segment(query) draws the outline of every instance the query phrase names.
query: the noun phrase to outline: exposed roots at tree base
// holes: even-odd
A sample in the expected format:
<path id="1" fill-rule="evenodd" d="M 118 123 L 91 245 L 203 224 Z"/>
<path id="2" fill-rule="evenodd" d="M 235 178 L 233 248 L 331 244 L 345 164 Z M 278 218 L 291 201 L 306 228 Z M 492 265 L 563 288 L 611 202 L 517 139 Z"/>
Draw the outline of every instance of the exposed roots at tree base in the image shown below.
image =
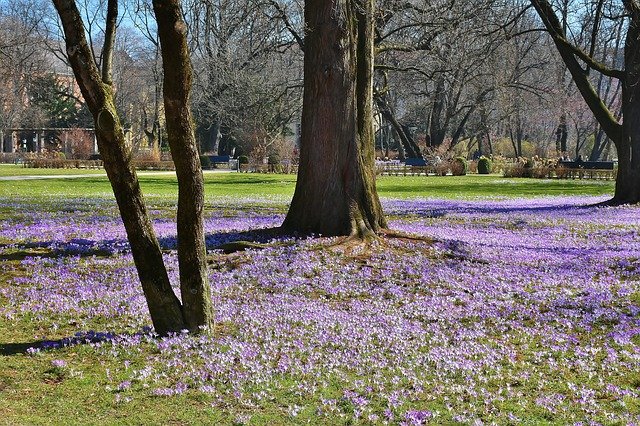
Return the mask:
<path id="1" fill-rule="evenodd" d="M 417 251 L 423 251 L 437 242 L 433 238 L 415 235 L 387 229 L 381 229 L 378 234 L 372 233 L 363 238 L 356 235 L 342 237 L 325 247 L 331 251 L 339 252 L 347 258 L 356 259 L 368 258 L 373 254 L 377 252 L 391 250 L 401 250 L 409 253 Z M 394 242 L 400 242 L 404 244 L 394 244 Z"/>
<path id="2" fill-rule="evenodd" d="M 614 198 L 598 203 L 592 204 L 586 207 L 615 207 L 625 205 L 635 205 L 640 204 L 640 200 L 638 201 L 624 201 Z"/>
<path id="3" fill-rule="evenodd" d="M 381 258 L 390 253 L 400 257 L 412 257 L 417 255 L 437 261 L 468 262 L 487 265 L 487 261 L 476 257 L 467 252 L 437 248 L 435 244 L 443 242 L 433 238 L 387 229 L 380 230 L 376 233 L 370 232 L 363 238 L 356 235 L 340 237 L 313 237 L 305 242 L 307 235 L 293 234 L 280 228 L 252 231 L 238 235 L 244 239 L 225 243 L 215 248 L 219 250 L 208 255 L 208 267 L 213 270 L 224 271 L 232 271 L 252 262 L 254 257 L 251 251 L 282 246 L 295 246 L 299 244 L 305 249 L 320 253 L 325 252 L 327 261 L 342 264 L 346 267 L 360 269 L 377 268 Z M 223 334 L 229 330 L 217 329 L 213 333 Z"/>

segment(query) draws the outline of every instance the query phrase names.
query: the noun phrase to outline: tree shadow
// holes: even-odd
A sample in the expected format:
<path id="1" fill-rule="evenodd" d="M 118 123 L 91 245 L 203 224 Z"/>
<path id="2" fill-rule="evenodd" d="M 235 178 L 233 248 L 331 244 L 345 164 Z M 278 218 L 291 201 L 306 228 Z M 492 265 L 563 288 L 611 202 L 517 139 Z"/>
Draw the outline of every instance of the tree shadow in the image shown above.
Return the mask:
<path id="1" fill-rule="evenodd" d="M 431 218 L 439 218 L 454 213 L 481 214 L 512 214 L 516 213 L 537 214 L 541 216 L 550 215 L 569 212 L 581 214 L 590 214 L 597 209 L 612 206 L 607 202 L 584 204 L 563 203 L 546 205 L 509 205 L 507 200 L 507 205 L 502 205 L 481 203 L 470 201 L 438 200 L 430 200 L 422 202 L 411 202 L 406 209 L 402 204 L 391 207 L 391 214 L 397 216 L 407 215 L 407 216 Z"/>
<path id="2" fill-rule="evenodd" d="M 0 244 L 0 261 L 21 261 L 27 258 L 42 258 L 87 257 L 107 257 L 131 251 L 127 239 L 92 240 L 75 238 L 68 241 L 53 240 L 49 241 L 8 244 Z M 227 250 L 229 244 L 244 242 L 255 244 L 268 244 L 276 240 L 299 237 L 300 235 L 288 233 L 278 227 L 248 230 L 244 231 L 232 231 L 211 233 L 205 234 L 205 242 L 207 250 Z M 177 250 L 177 236 L 172 235 L 158 238 L 162 250 Z"/>
<path id="3" fill-rule="evenodd" d="M 205 234 L 205 242 L 207 250 L 221 250 L 226 251 L 229 246 L 235 243 L 244 242 L 256 245 L 264 244 L 268 244 L 286 239 L 303 237 L 303 235 L 288 232 L 280 227 L 274 227 L 270 228 L 262 228 L 243 231 L 225 231 Z M 173 250 L 177 249 L 177 236 L 169 236 L 158 239 L 162 248 L 168 250 Z M 251 248 L 249 244 L 246 248 Z"/>
<path id="4" fill-rule="evenodd" d="M 73 256 L 86 257 L 97 256 L 102 257 L 106 257 L 129 250 L 128 241 L 120 239 L 113 239 L 97 241 L 93 240 L 75 238 L 68 241 L 60 241 L 56 240 L 48 241 L 7 244 L 0 244 L 0 260 L 23 260 L 28 257 L 49 258 L 60 258 Z"/>
<path id="5" fill-rule="evenodd" d="M 33 354 L 38 352 L 55 350 L 63 348 L 89 344 L 106 342 L 114 340 L 118 335 L 111 332 L 101 332 L 89 331 L 87 332 L 77 332 L 74 336 L 51 340 L 45 339 L 28 342 L 8 343 L 0 343 L 0 356 L 11 356 L 25 354 Z M 149 334 L 150 329 L 146 328 L 142 332 L 134 334 L 137 335 Z"/>

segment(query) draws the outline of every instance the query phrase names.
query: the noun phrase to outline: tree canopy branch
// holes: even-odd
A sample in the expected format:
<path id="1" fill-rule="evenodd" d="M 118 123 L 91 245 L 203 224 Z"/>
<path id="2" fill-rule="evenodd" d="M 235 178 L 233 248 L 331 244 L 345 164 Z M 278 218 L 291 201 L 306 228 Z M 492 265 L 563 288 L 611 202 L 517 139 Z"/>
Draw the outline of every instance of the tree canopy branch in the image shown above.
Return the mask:
<path id="1" fill-rule="evenodd" d="M 622 134 L 622 126 L 615 118 L 593 87 L 588 79 L 587 75 L 576 59 L 577 54 L 575 46 L 568 42 L 561 23 L 548 0 L 530 0 L 551 36 L 556 46 L 559 53 L 571 75 L 576 86 L 590 109 L 608 136 L 614 141 L 619 140 Z"/>

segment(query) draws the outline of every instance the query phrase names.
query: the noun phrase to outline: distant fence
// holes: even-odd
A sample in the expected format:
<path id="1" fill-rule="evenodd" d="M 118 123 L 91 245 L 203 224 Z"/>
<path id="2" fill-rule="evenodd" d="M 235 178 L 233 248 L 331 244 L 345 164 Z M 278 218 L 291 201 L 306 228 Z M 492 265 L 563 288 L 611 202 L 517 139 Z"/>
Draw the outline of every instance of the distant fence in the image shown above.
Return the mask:
<path id="1" fill-rule="evenodd" d="M 559 179 L 589 179 L 610 180 L 616 178 L 617 172 L 614 162 L 606 161 L 582 162 L 561 162 L 550 164 L 536 164 L 532 166 L 525 165 L 525 163 L 513 161 L 500 164 L 504 177 L 521 177 Z M 409 161 L 405 162 L 395 161 L 380 161 L 375 163 L 377 175 L 402 176 L 427 176 L 432 175 L 443 176 L 450 173 L 448 162 L 444 162 L 437 164 L 429 164 L 429 162 L 419 162 Z M 475 163 L 469 162 L 469 172 L 476 172 Z"/>
<path id="2" fill-rule="evenodd" d="M 583 179 L 606 180 L 615 180 L 617 175 L 617 168 L 615 168 L 613 162 L 586 162 L 579 163 L 575 162 L 560 162 L 555 166 L 541 166 L 527 167 L 520 164 L 512 165 L 505 167 L 503 175 L 506 177 L 513 177 L 517 178 L 522 177 L 556 179 Z"/>
<path id="3" fill-rule="evenodd" d="M 425 176 L 431 174 L 436 174 L 436 168 L 433 166 L 409 165 L 402 163 L 380 163 L 376 165 L 376 172 L 378 175 L 401 176 L 417 176 L 421 175 Z"/>
<path id="4" fill-rule="evenodd" d="M 58 168 L 71 169 L 75 168 L 80 169 L 98 169 L 103 167 L 102 161 L 98 160 L 77 160 L 55 159 L 24 159 L 22 162 L 23 167 L 28 168 Z"/>
<path id="5" fill-rule="evenodd" d="M 298 170 L 298 165 L 296 164 L 239 164 L 239 172 L 250 173 L 265 173 L 288 174 L 297 174 Z"/>

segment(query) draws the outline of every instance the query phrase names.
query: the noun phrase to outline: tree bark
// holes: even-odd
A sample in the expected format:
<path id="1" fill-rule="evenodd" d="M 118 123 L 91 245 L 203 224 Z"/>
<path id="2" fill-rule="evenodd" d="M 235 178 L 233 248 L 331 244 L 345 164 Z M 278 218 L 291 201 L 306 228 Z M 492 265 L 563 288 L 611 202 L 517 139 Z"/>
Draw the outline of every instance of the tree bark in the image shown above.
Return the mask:
<path id="1" fill-rule="evenodd" d="M 330 236 L 346 235 L 361 238 L 373 237 L 386 223 L 375 186 L 373 114 L 373 0 L 306 0 L 305 5 L 305 20 L 307 31 L 305 42 L 303 113 L 299 172 L 294 196 L 283 225 L 285 229 L 305 233 L 314 233 Z"/>
<path id="2" fill-rule="evenodd" d="M 195 333 L 201 329 L 211 330 L 214 318 L 206 265 L 206 250 L 203 223 L 204 197 L 204 181 L 192 121 L 189 99 L 192 83 L 192 71 L 186 36 L 187 28 L 182 16 L 179 0 L 153 0 L 153 6 L 157 22 L 163 60 L 164 77 L 163 92 L 168 140 L 175 166 L 179 186 L 178 197 L 177 226 L 178 240 L 178 257 L 180 273 L 180 285 L 184 316 L 187 328 Z"/>
<path id="3" fill-rule="evenodd" d="M 110 181 L 127 234 L 134 260 L 147 302 L 153 324 L 157 333 L 162 334 L 183 329 L 185 325 L 180 304 L 171 287 L 168 276 L 162 257 L 162 253 L 147 212 L 135 171 L 131 163 L 130 154 L 125 144 L 125 135 L 115 108 L 112 87 L 103 81 L 85 37 L 81 16 L 73 0 L 54 0 L 54 4 L 58 12 L 64 29 L 67 53 L 76 79 L 95 122 L 97 141 L 107 175 Z M 116 0 L 109 0 L 111 12 Z"/>

